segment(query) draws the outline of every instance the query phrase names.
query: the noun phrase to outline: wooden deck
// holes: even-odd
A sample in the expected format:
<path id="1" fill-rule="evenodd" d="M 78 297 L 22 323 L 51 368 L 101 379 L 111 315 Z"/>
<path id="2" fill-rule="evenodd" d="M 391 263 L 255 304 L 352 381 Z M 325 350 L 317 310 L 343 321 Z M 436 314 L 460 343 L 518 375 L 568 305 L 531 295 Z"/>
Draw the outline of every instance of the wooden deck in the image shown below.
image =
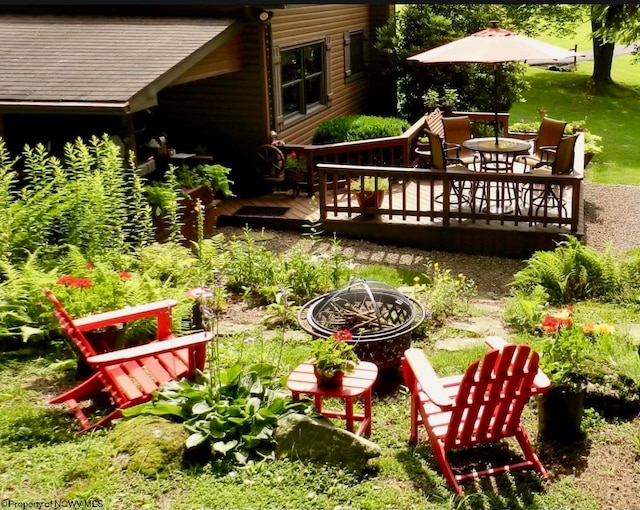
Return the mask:
<path id="1" fill-rule="evenodd" d="M 320 219 L 322 215 L 320 203 L 323 198 L 327 207 L 321 228 L 327 233 L 336 233 L 339 237 L 363 239 L 384 244 L 410 246 L 427 249 L 527 259 L 535 250 L 551 249 L 568 233 L 580 238 L 583 234 L 582 182 L 578 183 L 578 196 L 575 201 L 569 190 L 564 197 L 568 204 L 579 204 L 577 227 L 572 228 L 566 219 L 564 211 L 559 217 L 557 208 L 544 211 L 530 210 L 524 196 L 515 197 L 509 210 L 488 211 L 482 204 L 480 194 L 471 204 L 449 205 L 448 210 L 434 199 L 444 190 L 442 180 L 421 181 L 415 177 L 401 182 L 393 182 L 376 216 L 363 215 L 353 195 L 342 187 L 309 197 L 305 195 L 294 198 L 291 192 L 280 192 L 253 198 L 226 199 L 215 210 L 218 226 L 244 226 L 282 230 L 304 231 L 304 225 Z M 247 207 L 259 209 L 247 211 Z"/>
<path id="2" fill-rule="evenodd" d="M 576 145 L 574 171 L 571 175 L 541 177 L 523 173 L 523 168 L 513 167 L 514 172 L 470 172 L 442 171 L 419 168 L 421 162 L 415 158 L 418 139 L 424 130 L 424 119 L 420 119 L 401 136 L 328 145 L 287 147 L 307 159 L 307 169 L 301 195 L 294 199 L 292 192 L 280 192 L 252 198 L 224 199 L 213 212 L 217 225 L 304 231 L 304 226 L 312 221 L 321 221 L 322 229 L 327 234 L 336 233 L 339 237 L 363 239 L 383 244 L 418 247 L 424 249 L 519 258 L 528 258 L 534 251 L 552 249 L 569 233 L 580 239 L 584 234 L 583 148 L 580 142 Z M 386 182 L 390 189 L 379 209 L 363 211 L 355 200 L 350 183 L 365 176 L 374 176 Z M 563 199 L 567 209 L 529 207 L 524 191 L 534 188 L 548 191 L 553 188 Z M 441 193 L 453 186 L 481 191 L 465 204 L 456 204 L 449 193 Z M 500 200 L 488 203 L 489 194 L 480 190 L 511 189 L 513 202 L 506 208 L 500 207 Z M 493 114 L 473 112 L 476 124 L 493 120 Z M 508 114 L 502 114 L 501 122 L 508 127 Z"/>

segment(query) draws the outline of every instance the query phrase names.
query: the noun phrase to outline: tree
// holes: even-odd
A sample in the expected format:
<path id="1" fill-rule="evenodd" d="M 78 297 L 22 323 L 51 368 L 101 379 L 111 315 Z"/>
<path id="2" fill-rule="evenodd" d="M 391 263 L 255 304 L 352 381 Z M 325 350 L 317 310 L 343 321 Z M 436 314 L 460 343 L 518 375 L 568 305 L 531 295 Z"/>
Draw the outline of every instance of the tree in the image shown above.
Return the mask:
<path id="1" fill-rule="evenodd" d="M 491 20 L 506 18 L 503 6 L 494 4 L 468 5 L 409 4 L 399 9 L 395 18 L 377 31 L 376 48 L 387 56 L 389 63 L 388 67 L 397 79 L 399 95 L 398 111 L 411 122 L 425 113 L 423 97 L 429 88 L 434 88 L 442 95 L 446 87 L 456 89 L 459 95 L 457 108 L 461 110 L 493 111 L 493 71 L 491 66 L 466 64 L 460 65 L 427 65 L 406 61 L 407 57 L 487 28 Z M 520 98 L 525 86 L 523 65 L 515 63 L 500 66 L 499 109 L 508 110 L 513 103 Z"/>
<path id="2" fill-rule="evenodd" d="M 610 83 L 615 43 L 629 44 L 640 40 L 640 6 L 635 4 L 554 5 L 542 4 L 530 5 L 509 5 L 504 7 L 511 24 L 528 35 L 535 36 L 542 31 L 564 33 L 576 23 L 586 18 L 591 21 L 594 58 L 594 67 L 592 78 L 597 83 Z"/>
<path id="3" fill-rule="evenodd" d="M 602 5 L 591 6 L 591 17 L 594 57 L 594 68 L 592 78 L 597 83 L 608 83 L 612 81 L 611 77 L 614 49 L 616 41 L 627 44 L 637 41 L 640 37 L 640 6 L 633 4 L 622 4 Z"/>

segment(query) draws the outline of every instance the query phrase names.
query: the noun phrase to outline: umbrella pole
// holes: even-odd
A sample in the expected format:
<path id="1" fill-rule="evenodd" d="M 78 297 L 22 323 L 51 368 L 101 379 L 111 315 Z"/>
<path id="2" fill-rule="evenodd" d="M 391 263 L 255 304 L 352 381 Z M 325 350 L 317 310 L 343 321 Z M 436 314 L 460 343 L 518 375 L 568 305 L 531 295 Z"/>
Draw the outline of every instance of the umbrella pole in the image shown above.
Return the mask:
<path id="1" fill-rule="evenodd" d="M 495 141 L 496 147 L 498 144 L 498 81 L 497 64 L 493 63 L 494 75 L 494 131 Z"/>

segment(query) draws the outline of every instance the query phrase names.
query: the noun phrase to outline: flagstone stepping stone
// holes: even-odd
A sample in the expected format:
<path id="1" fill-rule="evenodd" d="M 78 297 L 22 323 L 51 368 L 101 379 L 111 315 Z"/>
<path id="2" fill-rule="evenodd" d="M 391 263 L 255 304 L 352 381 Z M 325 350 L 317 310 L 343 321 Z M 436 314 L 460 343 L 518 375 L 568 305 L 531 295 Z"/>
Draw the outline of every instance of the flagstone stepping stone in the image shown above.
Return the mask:
<path id="1" fill-rule="evenodd" d="M 481 335 L 488 335 L 507 336 L 508 334 L 501 319 L 499 319 L 489 316 L 481 316 L 477 317 L 472 317 L 461 320 L 453 321 L 448 325 L 452 328 Z"/>

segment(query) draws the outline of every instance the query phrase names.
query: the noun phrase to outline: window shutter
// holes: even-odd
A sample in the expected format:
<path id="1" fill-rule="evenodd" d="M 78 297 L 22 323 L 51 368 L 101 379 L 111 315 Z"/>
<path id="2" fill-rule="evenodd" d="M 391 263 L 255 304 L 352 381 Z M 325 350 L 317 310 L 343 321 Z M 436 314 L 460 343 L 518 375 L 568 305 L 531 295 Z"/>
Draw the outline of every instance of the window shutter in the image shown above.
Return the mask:
<path id="1" fill-rule="evenodd" d="M 272 64 L 273 86 L 273 101 L 275 124 L 275 130 L 279 132 L 284 128 L 284 121 L 282 105 L 282 83 L 280 46 L 274 46 L 272 50 Z"/>
<path id="2" fill-rule="evenodd" d="M 325 89 L 326 96 L 327 106 L 330 106 L 332 102 L 333 90 L 332 92 L 331 59 L 331 37 L 327 36 L 325 39 Z"/>
<path id="3" fill-rule="evenodd" d="M 351 76 L 351 54 L 350 47 L 351 45 L 350 32 L 344 32 L 344 54 L 345 76 L 347 78 Z"/>

